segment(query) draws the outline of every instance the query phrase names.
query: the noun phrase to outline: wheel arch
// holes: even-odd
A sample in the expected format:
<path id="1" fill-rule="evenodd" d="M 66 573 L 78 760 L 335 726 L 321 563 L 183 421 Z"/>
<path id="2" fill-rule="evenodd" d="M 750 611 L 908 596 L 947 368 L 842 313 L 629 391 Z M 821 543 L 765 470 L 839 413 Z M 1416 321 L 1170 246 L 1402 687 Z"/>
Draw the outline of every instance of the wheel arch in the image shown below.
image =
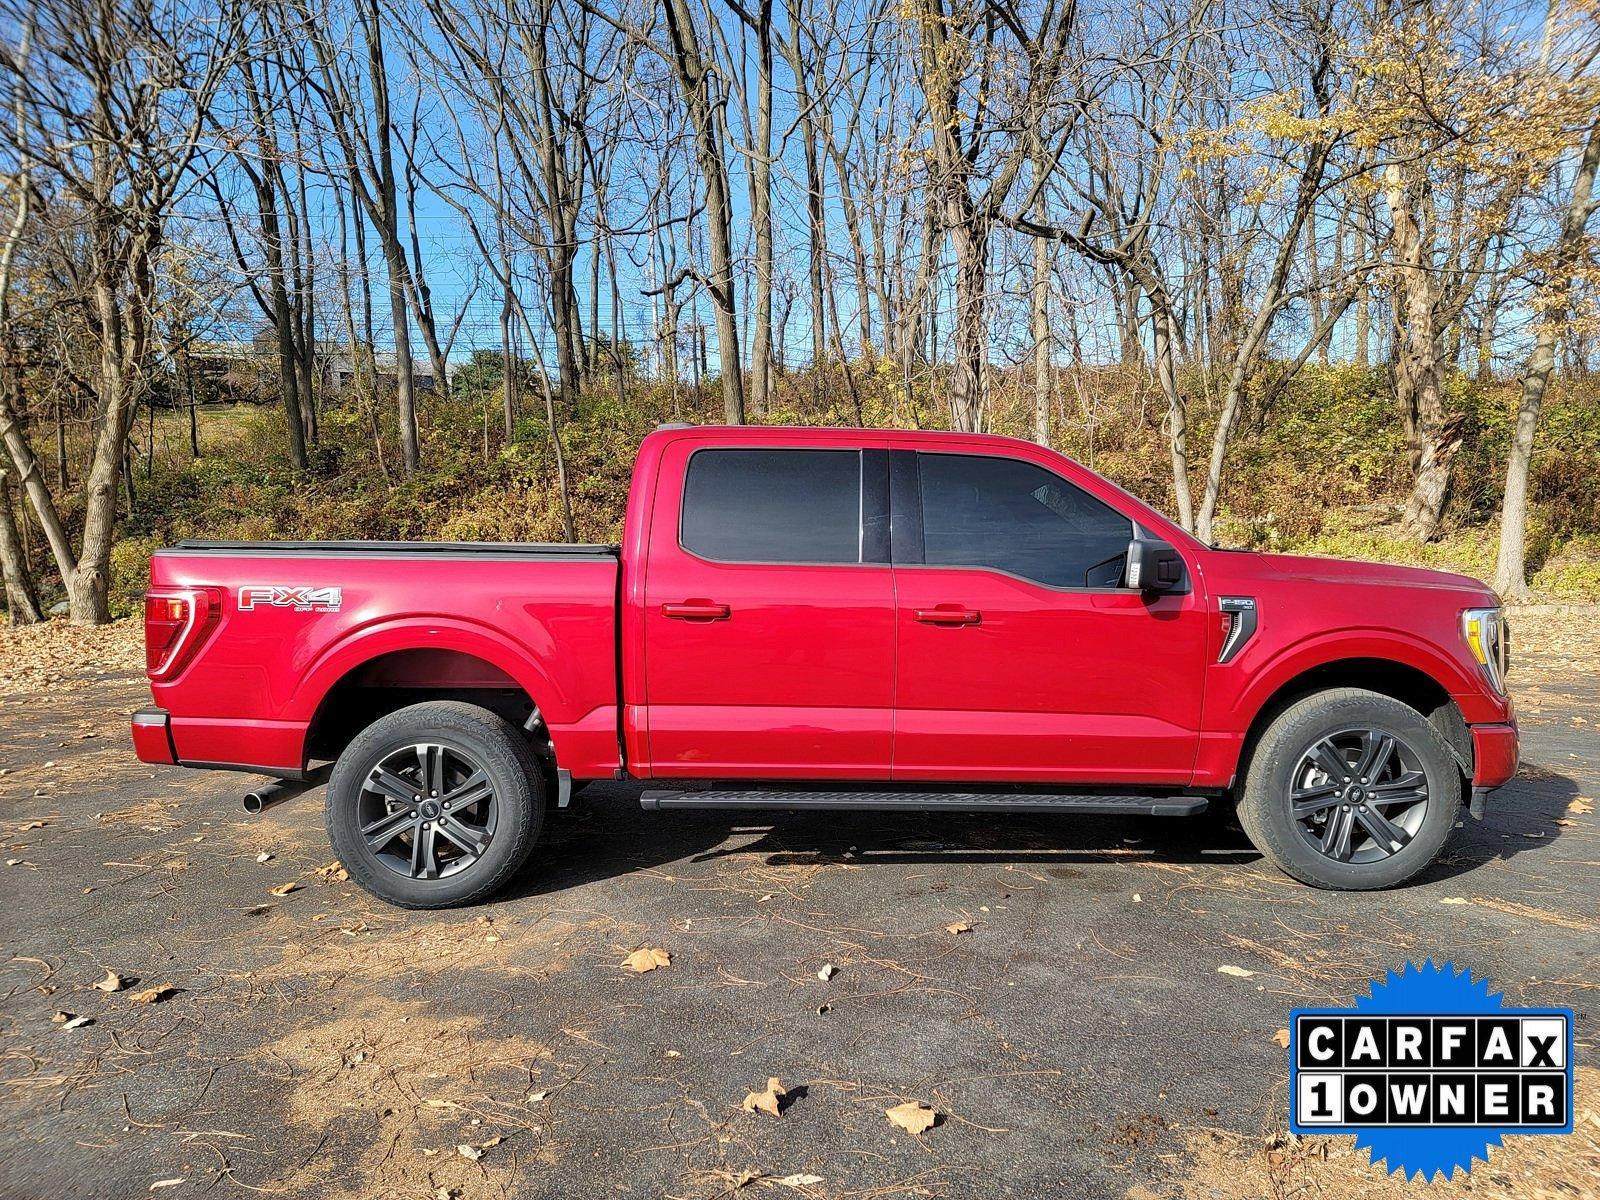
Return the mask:
<path id="1" fill-rule="evenodd" d="M 530 661 L 499 640 L 471 629 L 429 624 L 425 643 L 415 627 L 403 626 L 346 642 L 314 668 L 297 694 L 294 706 L 307 722 L 302 759 L 334 760 L 360 731 L 387 714 L 422 702 L 455 699 L 492 712 L 524 731 L 544 771 L 548 795 L 556 796 L 558 750 L 540 706 L 549 694 L 544 676 Z"/>
<path id="2" fill-rule="evenodd" d="M 1310 695 L 1338 688 L 1358 688 L 1396 699 L 1419 712 L 1440 734 L 1453 753 L 1462 772 L 1464 785 L 1472 776 L 1473 747 L 1471 734 L 1460 708 L 1448 688 L 1434 674 L 1414 664 L 1382 656 L 1357 655 L 1326 660 L 1310 665 L 1282 680 L 1260 699 L 1248 724 L 1242 745 L 1235 783 L 1246 778 L 1252 756 L 1268 726 L 1289 707 Z"/>

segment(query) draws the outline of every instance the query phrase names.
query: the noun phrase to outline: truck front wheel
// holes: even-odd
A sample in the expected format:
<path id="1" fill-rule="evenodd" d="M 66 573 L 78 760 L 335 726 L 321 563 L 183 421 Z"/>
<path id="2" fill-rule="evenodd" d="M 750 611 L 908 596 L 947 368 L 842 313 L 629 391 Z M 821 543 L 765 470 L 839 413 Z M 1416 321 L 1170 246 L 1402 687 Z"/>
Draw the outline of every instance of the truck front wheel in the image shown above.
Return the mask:
<path id="1" fill-rule="evenodd" d="M 525 738 L 506 721 L 486 709 L 452 700 L 414 705 L 386 715 L 362 731 L 338 758 L 327 789 L 326 820 L 330 839 L 345 868 L 361 887 L 387 902 L 406 908 L 445 908 L 475 903 L 498 891 L 523 866 L 535 844 L 545 815 L 541 769 Z"/>
<path id="2" fill-rule="evenodd" d="M 1367 891 L 1396 886 L 1423 870 L 1438 856 L 1456 823 L 1462 794 L 1460 769 L 1448 745 L 1420 713 L 1394 698 L 1360 688 L 1326 690 L 1298 701 L 1276 717 L 1263 734 L 1252 756 L 1238 807 L 1240 822 L 1253 844 L 1287 874 L 1320 888 Z"/>

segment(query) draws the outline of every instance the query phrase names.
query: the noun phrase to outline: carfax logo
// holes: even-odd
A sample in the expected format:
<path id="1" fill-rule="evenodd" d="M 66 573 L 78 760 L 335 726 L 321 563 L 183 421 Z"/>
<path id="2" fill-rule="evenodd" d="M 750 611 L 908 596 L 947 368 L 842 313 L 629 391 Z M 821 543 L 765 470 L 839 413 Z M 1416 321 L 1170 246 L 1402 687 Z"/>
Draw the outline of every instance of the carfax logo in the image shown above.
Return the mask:
<path id="1" fill-rule="evenodd" d="M 1436 967 L 1431 960 L 1421 967 L 1408 963 L 1402 973 L 1391 971 L 1348 1009 L 1296 1009 L 1290 1015 L 1290 1128 L 1297 1134 L 1353 1133 L 1374 1163 L 1384 1159 L 1388 1171 L 1426 1178 L 1470 1168 L 1507 1134 L 1571 1133 L 1573 1126 L 1573 1015 L 1570 1009 L 1515 1009 L 1505 1007 L 1501 993 L 1489 994 L 1488 983 L 1446 963 Z"/>
<path id="2" fill-rule="evenodd" d="M 297 612 L 321 611 L 336 612 L 341 608 L 343 590 L 339 587 L 295 585 L 250 585 L 239 588 L 238 605 L 240 611 L 251 611 L 259 607 L 289 608 Z"/>

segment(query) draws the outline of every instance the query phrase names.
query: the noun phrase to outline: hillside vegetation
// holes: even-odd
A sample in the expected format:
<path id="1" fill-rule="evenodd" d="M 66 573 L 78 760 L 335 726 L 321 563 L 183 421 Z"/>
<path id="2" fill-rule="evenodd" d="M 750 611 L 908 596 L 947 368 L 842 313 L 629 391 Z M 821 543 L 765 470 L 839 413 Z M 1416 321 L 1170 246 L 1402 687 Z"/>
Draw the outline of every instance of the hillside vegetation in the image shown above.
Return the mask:
<path id="1" fill-rule="evenodd" d="M 114 609 L 128 613 L 142 590 L 149 551 L 181 538 L 362 538 L 561 541 L 564 532 L 554 453 L 543 414 L 524 414 L 510 443 L 500 435 L 499 362 L 484 354 L 457 377 L 452 398 L 422 407 L 425 470 L 404 479 L 396 469 L 396 433 L 387 427 L 375 444 L 370 413 L 337 402 L 326 409 L 311 472 L 294 473 L 285 456 L 282 409 L 240 404 L 199 411 L 201 457 L 190 456 L 186 412 L 162 413 L 151 430 L 139 430 L 132 511 L 124 520 L 113 557 Z M 1382 370 L 1311 366 L 1265 412 L 1250 412 L 1241 424 L 1218 527 L 1219 544 L 1435 566 L 1487 578 L 1493 569 L 1500 492 L 1517 390 L 1514 383 L 1454 381 L 1452 402 L 1465 417 L 1466 437 L 1444 537 L 1424 545 L 1402 535 L 1396 522 L 1412 479 L 1405 442 Z M 1595 380 L 1554 387 L 1533 472 L 1530 574 L 1536 600 L 1574 602 L 1600 600 L 1600 411 Z M 585 393 L 559 417 L 577 538 L 605 542 L 619 537 L 634 452 L 641 439 L 661 422 L 718 420 L 717 392 L 614 379 Z M 1133 372 L 1109 368 L 1064 376 L 1052 425 L 1054 446 L 1170 512 L 1171 480 L 1159 400 Z M 930 397 L 903 394 L 890 371 L 852 364 L 862 424 L 911 428 L 947 428 L 948 406 Z M 781 376 L 769 424 L 853 425 L 859 418 L 842 379 L 805 373 Z M 1000 387 L 993 400 L 993 431 L 1026 437 L 1032 400 Z M 1195 441 L 1207 439 L 1214 414 L 1198 404 L 1193 407 Z"/>

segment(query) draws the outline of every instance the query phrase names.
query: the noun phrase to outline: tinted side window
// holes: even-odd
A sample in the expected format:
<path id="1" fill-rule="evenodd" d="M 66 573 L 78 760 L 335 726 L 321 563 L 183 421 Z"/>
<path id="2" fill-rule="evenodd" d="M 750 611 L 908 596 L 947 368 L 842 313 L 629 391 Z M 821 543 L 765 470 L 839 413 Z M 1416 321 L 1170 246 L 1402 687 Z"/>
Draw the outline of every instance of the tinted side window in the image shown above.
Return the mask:
<path id="1" fill-rule="evenodd" d="M 690 457 L 685 485 L 680 534 L 682 547 L 705 558 L 721 561 L 768 563 L 857 563 L 860 559 L 861 456 L 858 451 L 713 449 L 696 452 Z"/>
<path id="2" fill-rule="evenodd" d="M 919 455 L 926 563 L 931 565 L 989 567 L 1054 587 L 1121 587 L 1132 521 L 1066 480 L 1034 464 L 998 457 L 923 453 Z"/>

